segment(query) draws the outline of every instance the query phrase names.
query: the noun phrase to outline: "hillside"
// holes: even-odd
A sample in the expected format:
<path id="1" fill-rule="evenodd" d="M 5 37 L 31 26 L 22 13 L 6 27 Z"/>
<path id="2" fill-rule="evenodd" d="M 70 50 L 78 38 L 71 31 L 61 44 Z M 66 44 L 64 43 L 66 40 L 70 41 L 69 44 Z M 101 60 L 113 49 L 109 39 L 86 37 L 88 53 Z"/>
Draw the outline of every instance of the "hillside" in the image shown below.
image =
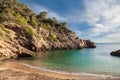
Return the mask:
<path id="1" fill-rule="evenodd" d="M 47 14 L 47 12 L 44 12 L 44 11 L 38 14 L 36 14 L 24 4 L 20 3 L 16 0 L 0 0 L 0 57 L 15 58 L 15 57 L 30 56 L 34 56 L 36 52 L 50 50 L 74 49 L 89 48 L 95 48 L 95 47 L 94 43 L 89 40 L 83 40 L 78 38 L 75 33 L 68 29 L 67 24 L 66 22 L 60 23 L 57 20 L 53 14 L 53 18 L 46 18 Z"/>

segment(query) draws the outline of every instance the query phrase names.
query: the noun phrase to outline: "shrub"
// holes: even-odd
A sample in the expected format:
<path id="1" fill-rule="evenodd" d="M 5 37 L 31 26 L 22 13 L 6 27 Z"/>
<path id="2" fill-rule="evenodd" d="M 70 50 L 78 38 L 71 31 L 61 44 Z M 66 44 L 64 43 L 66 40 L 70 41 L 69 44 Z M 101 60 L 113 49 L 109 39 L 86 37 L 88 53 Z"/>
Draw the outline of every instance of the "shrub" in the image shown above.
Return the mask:
<path id="1" fill-rule="evenodd" d="M 54 16 L 52 19 L 52 22 L 54 25 L 57 24 L 57 20 Z"/>
<path id="2" fill-rule="evenodd" d="M 60 28 L 58 28 L 58 31 L 61 33 L 65 32 L 64 31 L 64 29 Z"/>
<path id="3" fill-rule="evenodd" d="M 68 23 L 64 22 L 60 24 L 62 25 L 61 26 L 65 28 L 67 28 L 67 24 Z"/>
<path id="4" fill-rule="evenodd" d="M 31 26 L 27 26 L 26 28 L 29 34 L 30 33 L 31 35 L 35 35 L 35 33 Z"/>
<path id="5" fill-rule="evenodd" d="M 52 40 L 56 40 L 57 39 L 56 35 L 52 34 L 50 34 L 49 38 Z"/>
<path id="6" fill-rule="evenodd" d="M 42 23 L 53 25 L 51 26 L 55 26 L 57 24 L 57 20 L 54 16 L 53 18 L 47 18 L 41 21 L 44 22 Z"/>
<path id="7" fill-rule="evenodd" d="M 31 25 L 35 27 L 39 26 L 38 25 L 38 23 L 37 19 L 32 17 L 30 20 L 29 24 L 30 22 L 30 26 Z"/>
<path id="8" fill-rule="evenodd" d="M 47 12 L 43 11 L 44 12 L 39 13 L 38 17 L 41 21 L 42 20 L 46 19 L 47 16 Z"/>
<path id="9" fill-rule="evenodd" d="M 0 12 L 0 22 L 6 21 L 7 20 L 6 13 L 2 12 L 1 14 Z"/>
<path id="10" fill-rule="evenodd" d="M 19 24 L 23 26 L 28 24 L 27 23 L 25 19 L 24 20 L 24 16 L 23 18 L 20 14 L 16 14 L 16 19 Z"/>
<path id="11" fill-rule="evenodd" d="M 43 26 L 46 30 L 50 31 L 52 29 L 50 24 L 44 24 L 44 26 Z"/>

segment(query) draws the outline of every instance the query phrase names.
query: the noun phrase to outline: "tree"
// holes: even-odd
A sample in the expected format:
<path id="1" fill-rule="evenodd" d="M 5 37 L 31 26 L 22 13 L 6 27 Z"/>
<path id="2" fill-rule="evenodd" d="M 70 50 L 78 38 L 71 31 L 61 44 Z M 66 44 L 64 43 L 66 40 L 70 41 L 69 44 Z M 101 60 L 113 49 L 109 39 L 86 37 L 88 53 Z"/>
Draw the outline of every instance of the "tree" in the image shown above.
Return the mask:
<path id="1" fill-rule="evenodd" d="M 62 25 L 61 26 L 65 28 L 67 28 L 67 24 L 68 23 L 64 22 L 60 24 Z"/>
<path id="2" fill-rule="evenodd" d="M 52 21 L 54 25 L 57 24 L 57 19 L 54 17 L 53 16 Z"/>
<path id="3" fill-rule="evenodd" d="M 46 19 L 47 15 L 47 12 L 44 11 L 42 12 L 38 15 L 38 17 L 41 21 L 42 20 Z"/>
<path id="4" fill-rule="evenodd" d="M 33 18 L 30 18 L 30 22 L 29 22 L 32 26 L 37 27 L 38 27 L 39 24 L 38 23 L 36 18 L 35 17 L 31 17 Z"/>

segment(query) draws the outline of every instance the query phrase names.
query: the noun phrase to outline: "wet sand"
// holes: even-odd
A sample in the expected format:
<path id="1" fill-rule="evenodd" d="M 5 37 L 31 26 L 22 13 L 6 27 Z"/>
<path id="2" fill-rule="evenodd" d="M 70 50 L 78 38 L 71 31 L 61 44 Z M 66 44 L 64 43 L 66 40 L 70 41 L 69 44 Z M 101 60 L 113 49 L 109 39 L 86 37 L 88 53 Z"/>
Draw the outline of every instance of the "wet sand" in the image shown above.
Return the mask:
<path id="1" fill-rule="evenodd" d="M 54 71 L 51 71 L 43 69 L 39 69 L 41 68 L 37 69 L 38 68 L 34 67 L 21 63 L 19 63 L 15 61 L 3 61 L 1 62 L 0 63 L 0 80 L 120 80 L 120 77 L 118 76 L 107 75 L 95 74 L 79 73 L 80 74 L 66 73 Z"/>

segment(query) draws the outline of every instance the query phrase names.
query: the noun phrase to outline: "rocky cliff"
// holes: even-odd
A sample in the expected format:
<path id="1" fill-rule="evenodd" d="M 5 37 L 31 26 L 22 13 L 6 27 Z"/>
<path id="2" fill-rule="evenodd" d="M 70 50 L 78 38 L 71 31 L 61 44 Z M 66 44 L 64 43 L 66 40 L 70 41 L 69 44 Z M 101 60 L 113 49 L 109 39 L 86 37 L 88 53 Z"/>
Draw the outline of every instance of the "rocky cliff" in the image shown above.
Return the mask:
<path id="1" fill-rule="evenodd" d="M 59 23 L 56 18 L 46 18 L 47 14 L 47 12 L 41 12 L 40 14 L 36 14 L 31 11 L 27 6 L 21 3 L 20 3 L 16 0 L 0 0 L 0 57 L 11 57 L 9 58 L 28 56 L 34 56 L 36 52 L 50 50 L 55 50 L 68 49 L 72 49 L 91 48 L 95 48 L 94 42 L 92 42 L 89 40 L 84 40 L 80 39 L 76 36 L 74 32 L 73 32 L 67 28 L 67 22 Z"/>

